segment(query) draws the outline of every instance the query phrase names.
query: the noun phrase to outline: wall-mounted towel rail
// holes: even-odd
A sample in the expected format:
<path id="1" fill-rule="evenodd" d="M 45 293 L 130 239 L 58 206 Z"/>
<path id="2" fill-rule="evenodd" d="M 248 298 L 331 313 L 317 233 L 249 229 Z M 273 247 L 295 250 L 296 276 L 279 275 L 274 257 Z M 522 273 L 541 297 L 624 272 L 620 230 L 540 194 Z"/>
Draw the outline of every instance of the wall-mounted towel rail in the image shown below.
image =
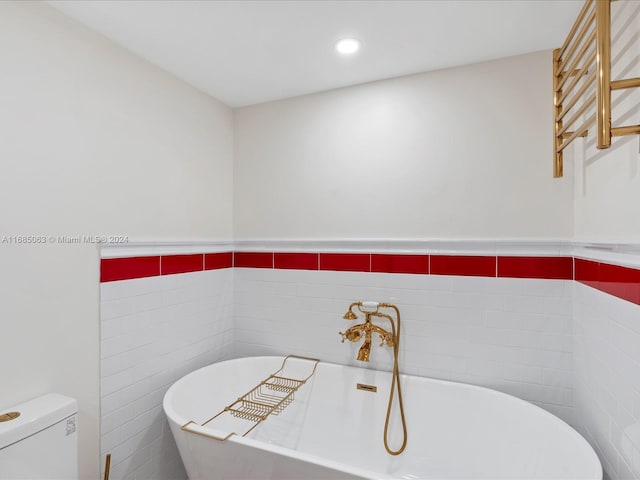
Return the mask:
<path id="1" fill-rule="evenodd" d="M 611 105 L 611 91 L 640 87 L 640 77 L 611 81 L 611 4 L 613 0 L 586 0 L 562 47 L 553 51 L 555 134 L 555 142 L 554 177 L 563 176 L 563 151 L 575 138 L 587 136 L 589 129 L 595 125 L 597 149 L 610 148 L 612 137 L 634 134 L 640 134 L 640 125 L 612 126 Z"/>

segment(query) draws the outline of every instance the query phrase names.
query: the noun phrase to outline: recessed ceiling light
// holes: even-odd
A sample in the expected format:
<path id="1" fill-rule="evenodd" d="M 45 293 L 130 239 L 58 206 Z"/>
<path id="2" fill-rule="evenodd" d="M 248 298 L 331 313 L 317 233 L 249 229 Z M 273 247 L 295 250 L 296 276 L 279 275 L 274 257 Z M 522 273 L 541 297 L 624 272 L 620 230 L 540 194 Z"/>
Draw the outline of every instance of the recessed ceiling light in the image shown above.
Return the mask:
<path id="1" fill-rule="evenodd" d="M 350 38 L 346 38 L 337 42 L 335 47 L 338 52 L 343 55 L 350 55 L 355 53 L 359 50 L 360 46 L 360 42 L 356 39 Z"/>

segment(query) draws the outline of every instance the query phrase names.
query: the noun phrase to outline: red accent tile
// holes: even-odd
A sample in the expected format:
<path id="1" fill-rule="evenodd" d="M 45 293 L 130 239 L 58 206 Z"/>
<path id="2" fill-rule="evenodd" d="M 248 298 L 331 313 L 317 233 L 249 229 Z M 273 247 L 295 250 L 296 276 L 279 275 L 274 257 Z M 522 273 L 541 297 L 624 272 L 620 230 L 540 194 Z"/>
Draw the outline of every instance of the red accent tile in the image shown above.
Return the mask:
<path id="1" fill-rule="evenodd" d="M 640 305 L 640 270 L 626 267 L 601 263 L 599 271 L 599 280 L 597 288 L 604 292 L 608 293 L 617 297 L 634 303 Z"/>
<path id="2" fill-rule="evenodd" d="M 371 272 L 388 273 L 428 274 L 429 262 L 429 255 L 404 254 L 371 254 Z"/>
<path id="3" fill-rule="evenodd" d="M 586 260 L 575 258 L 575 265 L 576 271 L 575 280 L 609 294 L 636 304 L 640 305 L 640 269 L 632 268 Z"/>
<path id="4" fill-rule="evenodd" d="M 529 257 L 507 256 L 498 256 L 497 262 L 498 268 L 498 277 L 522 278 L 541 279 L 558 279 L 569 280 L 573 279 L 573 257 Z"/>
<path id="5" fill-rule="evenodd" d="M 207 270 L 219 269 L 230 268 L 233 266 L 233 252 L 221 252 L 219 253 L 205 253 L 205 259 L 204 269 Z"/>
<path id="6" fill-rule="evenodd" d="M 320 270 L 343 271 L 370 272 L 370 254 L 334 253 L 320 253 Z"/>
<path id="7" fill-rule="evenodd" d="M 430 255 L 430 273 L 436 275 L 478 276 L 492 277 L 496 276 L 496 256 L 463 256 L 441 255 Z"/>
<path id="8" fill-rule="evenodd" d="M 107 282 L 156 276 L 160 275 L 160 256 L 151 256 L 149 257 L 110 258 L 101 260 L 100 277 L 100 282 Z"/>
<path id="9" fill-rule="evenodd" d="M 592 261 L 575 258 L 574 260 L 575 268 L 574 279 L 580 282 L 598 289 L 599 275 L 600 263 Z"/>
<path id="10" fill-rule="evenodd" d="M 161 275 L 165 275 L 185 273 L 203 270 L 203 254 L 189 254 L 185 255 L 170 255 L 161 257 Z"/>
<path id="11" fill-rule="evenodd" d="M 234 252 L 234 267 L 259 268 L 273 268 L 273 252 Z"/>
<path id="12" fill-rule="evenodd" d="M 276 252 L 274 255 L 274 268 L 281 269 L 317 270 L 319 269 L 319 253 L 286 253 Z"/>

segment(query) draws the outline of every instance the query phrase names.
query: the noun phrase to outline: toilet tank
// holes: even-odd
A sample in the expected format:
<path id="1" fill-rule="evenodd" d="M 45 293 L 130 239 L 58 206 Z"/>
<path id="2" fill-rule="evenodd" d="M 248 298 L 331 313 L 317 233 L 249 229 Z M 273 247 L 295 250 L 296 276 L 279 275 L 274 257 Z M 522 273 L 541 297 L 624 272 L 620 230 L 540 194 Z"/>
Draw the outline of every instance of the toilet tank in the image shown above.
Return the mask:
<path id="1" fill-rule="evenodd" d="M 78 475 L 77 464 L 77 403 L 74 399 L 58 394 L 48 394 L 13 407 L 0 409 L 0 480 L 36 479 L 59 480 L 76 480 Z"/>

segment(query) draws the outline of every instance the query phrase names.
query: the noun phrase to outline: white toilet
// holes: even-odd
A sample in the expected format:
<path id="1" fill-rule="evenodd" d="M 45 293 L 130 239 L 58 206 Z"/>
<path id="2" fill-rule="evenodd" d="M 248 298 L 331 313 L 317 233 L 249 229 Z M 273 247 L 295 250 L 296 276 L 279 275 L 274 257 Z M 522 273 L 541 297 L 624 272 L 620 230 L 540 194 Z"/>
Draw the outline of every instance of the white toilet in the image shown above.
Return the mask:
<path id="1" fill-rule="evenodd" d="M 48 394 L 13 407 L 0 410 L 0 480 L 36 479 L 59 480 L 76 480 L 78 475 L 77 436 L 77 403 L 74 399 L 56 394 Z"/>

